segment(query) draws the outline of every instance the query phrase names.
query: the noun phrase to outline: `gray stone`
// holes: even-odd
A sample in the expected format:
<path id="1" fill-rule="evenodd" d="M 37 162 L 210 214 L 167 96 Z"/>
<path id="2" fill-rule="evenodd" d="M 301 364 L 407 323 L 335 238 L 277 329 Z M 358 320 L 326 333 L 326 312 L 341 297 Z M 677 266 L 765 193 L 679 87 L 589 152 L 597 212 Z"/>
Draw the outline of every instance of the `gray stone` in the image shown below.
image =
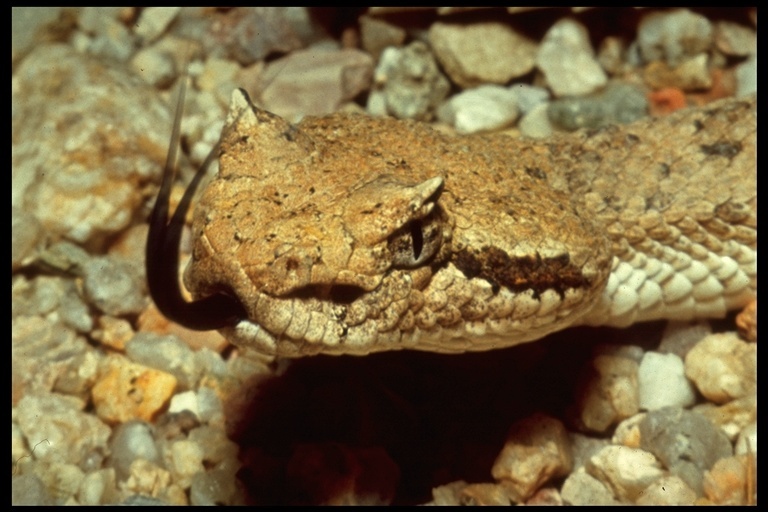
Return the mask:
<path id="1" fill-rule="evenodd" d="M 572 131 L 582 128 L 595 128 L 612 124 L 626 124 L 646 116 L 647 112 L 647 100 L 643 92 L 633 85 L 618 83 L 607 88 L 604 93 L 594 97 L 561 99 L 550 102 L 548 109 L 548 115 L 551 122 L 555 125 L 565 130 Z"/>
<path id="2" fill-rule="evenodd" d="M 84 293 L 91 304 L 103 312 L 113 316 L 118 316 L 141 313 L 146 304 L 146 297 L 142 294 L 143 282 L 133 266 L 119 258 L 111 257 L 96 257 L 88 261 L 83 270 L 84 276 Z"/>
<path id="3" fill-rule="evenodd" d="M 400 119 L 430 120 L 433 116 L 434 110 L 447 96 L 450 86 L 448 81 L 441 73 L 434 58 L 426 44 L 418 40 L 403 48 L 388 47 L 382 54 L 374 75 L 374 88 L 370 93 L 366 109 L 370 114 L 379 116 L 390 115 Z"/>
<path id="4" fill-rule="evenodd" d="M 194 387 L 199 377 L 199 373 L 193 351 L 174 335 L 163 336 L 146 332 L 138 332 L 126 345 L 126 354 L 135 362 L 172 374 L 186 390 Z"/>
<path id="5" fill-rule="evenodd" d="M 673 407 L 668 407 L 654 411 L 650 411 L 640 423 L 641 448 L 655 455 L 671 473 L 680 476 L 697 494 L 701 494 L 703 472 L 711 468 L 717 460 L 732 455 L 732 447 L 726 435 L 701 414 Z"/>
<path id="6" fill-rule="evenodd" d="M 642 18 L 638 27 L 637 39 L 643 59 L 647 62 L 658 60 L 663 60 L 672 67 L 676 66 L 685 59 L 709 50 L 712 43 L 713 31 L 711 23 L 706 17 L 686 9 L 674 9 L 676 10 L 651 12 Z"/>
<path id="7" fill-rule="evenodd" d="M 324 115 L 334 112 L 361 92 L 369 88 L 373 72 L 373 60 L 369 54 L 353 49 L 335 49 L 310 48 L 294 52 L 288 56 L 272 63 L 265 70 L 263 80 L 269 84 L 261 93 L 261 98 L 265 108 L 285 118 L 295 122 L 308 115 Z"/>

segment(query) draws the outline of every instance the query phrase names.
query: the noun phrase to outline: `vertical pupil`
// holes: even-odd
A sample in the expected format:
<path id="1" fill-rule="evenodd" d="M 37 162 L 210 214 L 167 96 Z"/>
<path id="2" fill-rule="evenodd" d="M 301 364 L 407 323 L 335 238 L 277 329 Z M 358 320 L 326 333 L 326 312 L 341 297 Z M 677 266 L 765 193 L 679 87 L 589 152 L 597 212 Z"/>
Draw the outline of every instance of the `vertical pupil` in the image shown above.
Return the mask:
<path id="1" fill-rule="evenodd" d="M 420 221 L 412 221 L 409 225 L 409 229 L 411 234 L 414 257 L 414 260 L 418 260 L 421 254 L 423 247 L 423 235 Z"/>

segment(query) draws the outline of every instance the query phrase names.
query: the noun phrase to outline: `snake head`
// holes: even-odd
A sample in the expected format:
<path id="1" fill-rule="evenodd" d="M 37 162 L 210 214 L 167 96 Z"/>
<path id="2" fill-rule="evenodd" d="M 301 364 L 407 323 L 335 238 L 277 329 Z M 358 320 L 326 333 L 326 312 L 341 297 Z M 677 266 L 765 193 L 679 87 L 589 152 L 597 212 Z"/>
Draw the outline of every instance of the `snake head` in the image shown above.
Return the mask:
<path id="1" fill-rule="evenodd" d="M 486 139 L 449 139 L 417 123 L 346 115 L 306 118 L 297 126 L 254 106 L 243 91 L 234 92 L 220 143 L 219 172 L 203 193 L 194 215 L 192 256 L 184 280 L 196 301 L 184 304 L 176 292 L 168 308 L 164 290 L 171 283 L 149 285 L 163 312 L 187 325 L 219 328 L 232 343 L 270 354 L 293 357 L 317 354 L 358 354 L 407 348 L 447 352 L 488 349 L 531 340 L 568 325 L 598 296 L 611 267 L 604 244 L 591 242 L 594 233 L 536 173 L 517 172 L 506 163 L 507 149 L 494 156 Z M 148 255 L 176 251 L 178 235 L 148 244 Z M 167 228 L 153 216 L 153 233 L 163 234 L 184 221 L 177 211 Z"/>

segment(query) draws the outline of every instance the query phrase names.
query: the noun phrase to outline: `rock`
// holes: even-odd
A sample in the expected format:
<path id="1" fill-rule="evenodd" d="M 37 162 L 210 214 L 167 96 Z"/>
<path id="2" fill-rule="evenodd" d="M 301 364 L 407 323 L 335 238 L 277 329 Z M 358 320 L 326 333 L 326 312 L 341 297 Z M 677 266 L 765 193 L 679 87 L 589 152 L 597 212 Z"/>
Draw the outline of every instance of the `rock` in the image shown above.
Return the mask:
<path id="1" fill-rule="evenodd" d="M 680 61 L 677 66 L 671 67 L 663 61 L 653 61 L 646 66 L 643 71 L 643 79 L 647 86 L 653 89 L 672 88 L 678 88 L 684 91 L 694 91 L 711 88 L 713 84 L 708 62 L 709 58 L 707 54 L 703 53 Z"/>
<path id="2" fill-rule="evenodd" d="M 756 364 L 756 345 L 740 341 L 735 333 L 711 334 L 696 345 L 685 358 L 686 376 L 693 381 L 700 392 L 708 399 L 719 404 L 754 393 L 756 386 L 757 371 Z"/>
<path id="3" fill-rule="evenodd" d="M 744 454 L 757 454 L 757 434 L 758 434 L 756 422 L 752 422 L 743 428 L 739 435 L 735 445 L 735 454 L 739 455 Z"/>
<path id="4" fill-rule="evenodd" d="M 652 454 L 644 450 L 612 445 L 604 448 L 594 456 L 590 460 L 586 467 L 588 473 L 609 487 L 615 496 L 625 503 L 633 503 L 647 487 L 664 475 L 659 463 Z"/>
<path id="5" fill-rule="evenodd" d="M 12 319 L 12 385 L 16 392 L 32 393 L 39 392 L 48 392 L 54 390 L 58 384 L 64 386 L 63 390 L 76 394 L 88 383 L 92 383 L 95 378 L 94 370 L 85 359 L 85 355 L 88 351 L 88 345 L 84 338 L 78 335 L 71 329 L 56 320 L 35 316 L 19 316 Z M 75 375 L 79 385 L 70 386 Z"/>
<path id="6" fill-rule="evenodd" d="M 36 260 L 43 247 L 44 241 L 44 232 L 40 223 L 34 215 L 21 209 L 16 207 L 12 207 L 12 240 L 11 244 L 12 260 L 12 271 L 13 273 Z"/>
<path id="7" fill-rule="evenodd" d="M 638 380 L 639 402 L 640 409 L 647 410 L 654 410 L 669 406 L 689 407 L 695 403 L 696 396 L 694 388 L 685 376 L 685 369 L 683 361 L 680 357 L 674 354 L 663 354 L 648 351 L 644 356 L 638 369 Z"/>
<path id="8" fill-rule="evenodd" d="M 124 480 L 129 477 L 133 460 L 142 459 L 158 465 L 161 461 L 160 454 L 155 442 L 151 426 L 145 422 L 133 420 L 117 426 L 114 430 L 110 440 L 111 458 L 112 465 L 116 471 L 116 475 L 119 480 Z"/>
<path id="9" fill-rule="evenodd" d="M 517 98 L 517 104 L 521 113 L 526 114 L 539 107 L 542 105 L 546 104 L 550 96 L 546 88 L 524 84 L 516 84 L 509 86 L 509 90 L 514 92 Z"/>
<path id="10" fill-rule="evenodd" d="M 737 89 L 736 94 L 737 97 L 743 97 L 757 92 L 757 56 L 753 55 L 746 61 L 738 66 L 736 69 Z"/>
<path id="11" fill-rule="evenodd" d="M 563 501 L 567 504 L 576 506 L 583 505 L 617 505 L 621 503 L 614 497 L 612 490 L 599 480 L 589 474 L 582 468 L 569 475 L 564 482 L 561 489 L 561 494 Z"/>
<path id="12" fill-rule="evenodd" d="M 598 355 L 592 361 L 591 374 L 587 376 L 578 397 L 579 420 L 586 429 L 596 432 L 603 432 L 620 421 L 637 413 L 639 409 L 637 381 L 638 364 L 633 360 L 618 356 L 604 355 Z"/>
<path id="13" fill-rule="evenodd" d="M 282 54 L 301 49 L 319 36 L 320 32 L 313 24 L 305 7 L 238 7 L 215 15 L 208 29 L 208 37 L 203 37 L 207 55 L 233 58 L 243 65 L 248 65 L 277 53 Z"/>
<path id="14" fill-rule="evenodd" d="M 377 60 L 384 49 L 390 46 L 399 47 L 404 43 L 407 35 L 405 29 L 389 23 L 381 19 L 365 15 L 359 17 L 362 47 Z"/>
<path id="15" fill-rule="evenodd" d="M 511 428 L 504 446 L 493 465 L 492 470 L 493 477 L 502 483 L 513 500 L 519 502 L 527 500 L 543 485 L 554 478 L 567 475 L 571 471 L 572 461 L 570 442 L 563 424 L 557 419 L 540 414 L 536 414 L 513 424 Z"/>
<path id="16" fill-rule="evenodd" d="M 694 346 L 706 336 L 712 332 L 712 328 L 708 321 L 679 322 L 673 321 L 667 323 L 662 336 L 657 352 L 675 354 L 683 360 L 690 350 Z"/>
<path id="17" fill-rule="evenodd" d="M 722 430 L 732 442 L 757 416 L 757 399 L 756 394 L 751 394 L 742 398 L 738 398 L 720 406 L 710 403 L 701 404 L 695 407 L 693 411 L 703 415 Z"/>
<path id="18" fill-rule="evenodd" d="M 736 323 L 738 331 L 741 337 L 747 341 L 752 342 L 757 341 L 757 300 L 755 299 L 748 304 L 736 317 Z"/>
<path id="19" fill-rule="evenodd" d="M 30 49 L 33 44 L 48 31 L 49 27 L 56 22 L 64 9 L 60 7 L 52 7 L 41 9 L 38 7 L 12 7 L 11 14 L 11 44 L 12 61 L 15 61 Z"/>
<path id="20" fill-rule="evenodd" d="M 104 457 L 108 454 L 107 441 L 110 435 L 110 428 L 92 414 L 83 412 L 85 402 L 77 398 L 51 393 L 27 394 L 22 398 L 14 409 L 14 417 L 29 446 L 34 448 L 33 460 L 76 464 L 86 471 L 100 467 Z"/>
<path id="21" fill-rule="evenodd" d="M 718 459 L 730 456 L 732 451 L 730 442 L 723 432 L 700 414 L 673 407 L 668 407 L 654 411 L 650 411 L 640 423 L 641 448 L 655 455 L 671 473 L 681 477 L 696 493 L 701 494 L 701 479 L 704 471 L 710 468 Z"/>
<path id="22" fill-rule="evenodd" d="M 722 505 L 754 505 L 756 501 L 757 486 L 756 477 L 756 462 L 753 454 L 747 454 L 720 459 L 704 477 L 703 487 L 705 496 L 715 504 Z"/>
<path id="23" fill-rule="evenodd" d="M 556 97 L 569 96 L 581 96 L 589 94 L 605 86 L 607 82 L 607 76 L 596 59 L 589 40 L 589 35 L 586 28 L 580 23 L 572 19 L 565 18 L 557 22 L 548 30 L 541 43 L 536 58 L 536 65 L 543 73 L 551 90 Z"/>
<path id="24" fill-rule="evenodd" d="M 714 43 L 717 48 L 726 55 L 743 57 L 756 54 L 757 36 L 754 29 L 731 21 L 722 20 L 715 23 L 714 32 Z"/>
<path id="25" fill-rule="evenodd" d="M 159 88 L 164 88 L 170 86 L 178 74 L 173 56 L 168 53 L 154 46 L 140 49 L 131 59 L 130 65 L 136 75 L 142 77 L 147 83 Z"/>
<path id="26" fill-rule="evenodd" d="M 136 34 L 148 41 L 153 41 L 163 34 L 176 17 L 182 7 L 147 7 L 142 10 L 138 20 L 136 21 L 134 30 Z"/>
<path id="27" fill-rule="evenodd" d="M 164 372 L 173 375 L 182 387 L 186 389 L 193 389 L 200 377 L 200 369 L 196 366 L 195 355 L 189 347 L 175 336 L 160 336 L 152 333 L 138 332 L 126 345 L 126 355 L 133 361 Z"/>
<path id="28" fill-rule="evenodd" d="M 529 73 L 534 67 L 537 47 L 536 43 L 506 24 L 498 22 L 479 22 L 465 25 L 439 22 L 430 25 L 429 34 L 429 41 L 438 60 L 452 81 L 462 88 L 470 88 L 489 83 L 503 85 L 513 79 Z"/>
<path id="29" fill-rule="evenodd" d="M 682 479 L 676 476 L 666 476 L 659 479 L 654 482 L 641 492 L 635 503 L 638 505 L 693 505 L 697 497 L 696 492 L 691 489 Z"/>
<path id="30" fill-rule="evenodd" d="M 344 103 L 352 99 L 370 86 L 373 70 L 373 61 L 369 54 L 353 49 L 330 50 L 309 48 L 305 50 L 297 51 L 282 59 L 272 62 L 264 72 L 264 81 L 269 85 L 260 93 L 264 107 L 280 116 L 295 122 L 307 115 L 324 115 L 336 111 Z"/>
<path id="31" fill-rule="evenodd" d="M 548 104 L 543 103 L 531 109 L 518 123 L 518 127 L 522 135 L 533 138 L 544 138 L 550 136 L 554 130 L 552 125 L 549 120 L 548 109 Z"/>
<path id="32" fill-rule="evenodd" d="M 12 99 L 14 105 L 12 153 L 12 204 L 33 214 L 49 234 L 98 247 L 107 238 L 123 230 L 134 220 L 136 211 L 146 200 L 142 185 L 160 176 L 165 157 L 171 120 L 167 106 L 156 91 L 125 71 L 108 67 L 63 45 L 38 46 L 19 66 L 14 76 L 17 82 Z M 141 105 L 141 115 L 124 115 L 135 110 Z"/>
<path id="33" fill-rule="evenodd" d="M 469 89 L 452 97 L 438 109 L 438 119 L 455 127 L 458 133 L 465 134 L 486 131 L 500 130 L 513 124 L 518 115 L 517 98 L 515 92 L 503 87 L 491 85 L 484 85 L 473 89 Z"/>
<path id="34" fill-rule="evenodd" d="M 56 504 L 56 501 L 40 479 L 36 476 L 32 474 L 24 474 L 22 475 L 16 475 L 12 477 L 11 500 L 11 504 L 15 506 L 32 505 L 43 506 Z"/>
<path id="35" fill-rule="evenodd" d="M 480 483 L 476 484 L 470 484 L 462 489 L 460 497 L 460 504 L 471 506 L 491 506 L 495 505 L 506 506 L 510 505 L 512 501 L 506 489 L 503 485 L 487 483 Z"/>
<path id="36" fill-rule="evenodd" d="M 165 451 L 165 466 L 170 471 L 173 481 L 183 489 L 187 489 L 191 486 L 192 480 L 195 474 L 204 472 L 203 459 L 203 450 L 197 443 L 187 440 L 181 440 L 172 443 L 169 450 Z"/>
<path id="37" fill-rule="evenodd" d="M 555 125 L 565 130 L 572 131 L 582 128 L 596 128 L 612 124 L 623 124 L 630 123 L 645 116 L 647 111 L 647 101 L 645 95 L 635 86 L 627 84 L 616 84 L 606 88 L 603 93 L 593 97 L 559 99 L 549 103 L 548 112 L 549 120 Z"/>
<path id="38" fill-rule="evenodd" d="M 449 82 L 439 70 L 437 63 L 424 42 L 416 41 L 404 48 L 387 47 L 382 53 L 374 77 L 374 88 L 370 92 L 366 109 L 372 115 L 378 116 L 391 115 L 400 119 L 413 119 L 428 121 L 433 117 L 433 111 L 446 97 L 450 88 Z"/>
<path id="39" fill-rule="evenodd" d="M 92 389 L 93 403 L 98 417 L 110 423 L 124 422 L 136 419 L 151 421 L 167 404 L 173 394 L 176 384 L 176 380 L 172 375 L 133 363 L 119 356 L 112 356 L 107 364 L 103 375 L 95 384 Z"/>
<path id="40" fill-rule="evenodd" d="M 188 505 L 186 493 L 176 484 L 171 482 L 171 475 L 169 471 L 149 461 L 139 458 L 131 463 L 129 476 L 120 486 L 123 492 L 141 496 L 141 500 L 136 505 L 156 505 L 164 503 L 175 505 Z M 147 500 L 148 496 L 158 500 Z M 130 504 L 131 502 L 127 500 L 123 504 Z"/>
<path id="41" fill-rule="evenodd" d="M 686 9 L 676 9 L 668 11 L 652 11 L 643 17 L 638 27 L 637 40 L 643 59 L 647 62 L 662 60 L 673 68 L 686 59 L 709 50 L 712 43 L 713 31 L 711 23 L 706 17 Z"/>
<path id="42" fill-rule="evenodd" d="M 139 313 L 144 309 L 146 300 L 142 292 L 144 284 L 134 267 L 118 258 L 110 257 L 94 257 L 89 260 L 84 267 L 84 293 L 90 303 L 105 313 L 113 316 L 134 315 Z"/>

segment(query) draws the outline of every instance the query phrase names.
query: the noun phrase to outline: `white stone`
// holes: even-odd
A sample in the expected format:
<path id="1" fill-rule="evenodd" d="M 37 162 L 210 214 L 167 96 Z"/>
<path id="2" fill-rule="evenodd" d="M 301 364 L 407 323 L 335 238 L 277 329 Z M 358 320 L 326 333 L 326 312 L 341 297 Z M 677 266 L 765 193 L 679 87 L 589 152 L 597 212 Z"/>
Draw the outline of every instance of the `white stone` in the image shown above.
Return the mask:
<path id="1" fill-rule="evenodd" d="M 607 85 L 607 76 L 599 64 L 590 43 L 587 29 L 581 24 L 571 19 L 563 19 L 552 26 L 545 36 L 539 48 L 536 60 L 537 66 L 545 76 L 548 84 L 556 97 L 587 95 Z"/>
<path id="2" fill-rule="evenodd" d="M 438 118 L 442 121 L 454 125 L 458 132 L 464 134 L 503 129 L 513 123 L 518 117 L 517 98 L 515 93 L 501 86 L 485 85 L 477 88 L 468 90 L 454 96 L 438 110 Z"/>
<path id="3" fill-rule="evenodd" d="M 680 357 L 674 354 L 663 354 L 656 352 L 646 352 L 638 368 L 638 385 L 640 410 L 653 410 L 668 406 L 688 407 L 695 403 L 695 390 L 686 377 L 683 361 Z"/>

